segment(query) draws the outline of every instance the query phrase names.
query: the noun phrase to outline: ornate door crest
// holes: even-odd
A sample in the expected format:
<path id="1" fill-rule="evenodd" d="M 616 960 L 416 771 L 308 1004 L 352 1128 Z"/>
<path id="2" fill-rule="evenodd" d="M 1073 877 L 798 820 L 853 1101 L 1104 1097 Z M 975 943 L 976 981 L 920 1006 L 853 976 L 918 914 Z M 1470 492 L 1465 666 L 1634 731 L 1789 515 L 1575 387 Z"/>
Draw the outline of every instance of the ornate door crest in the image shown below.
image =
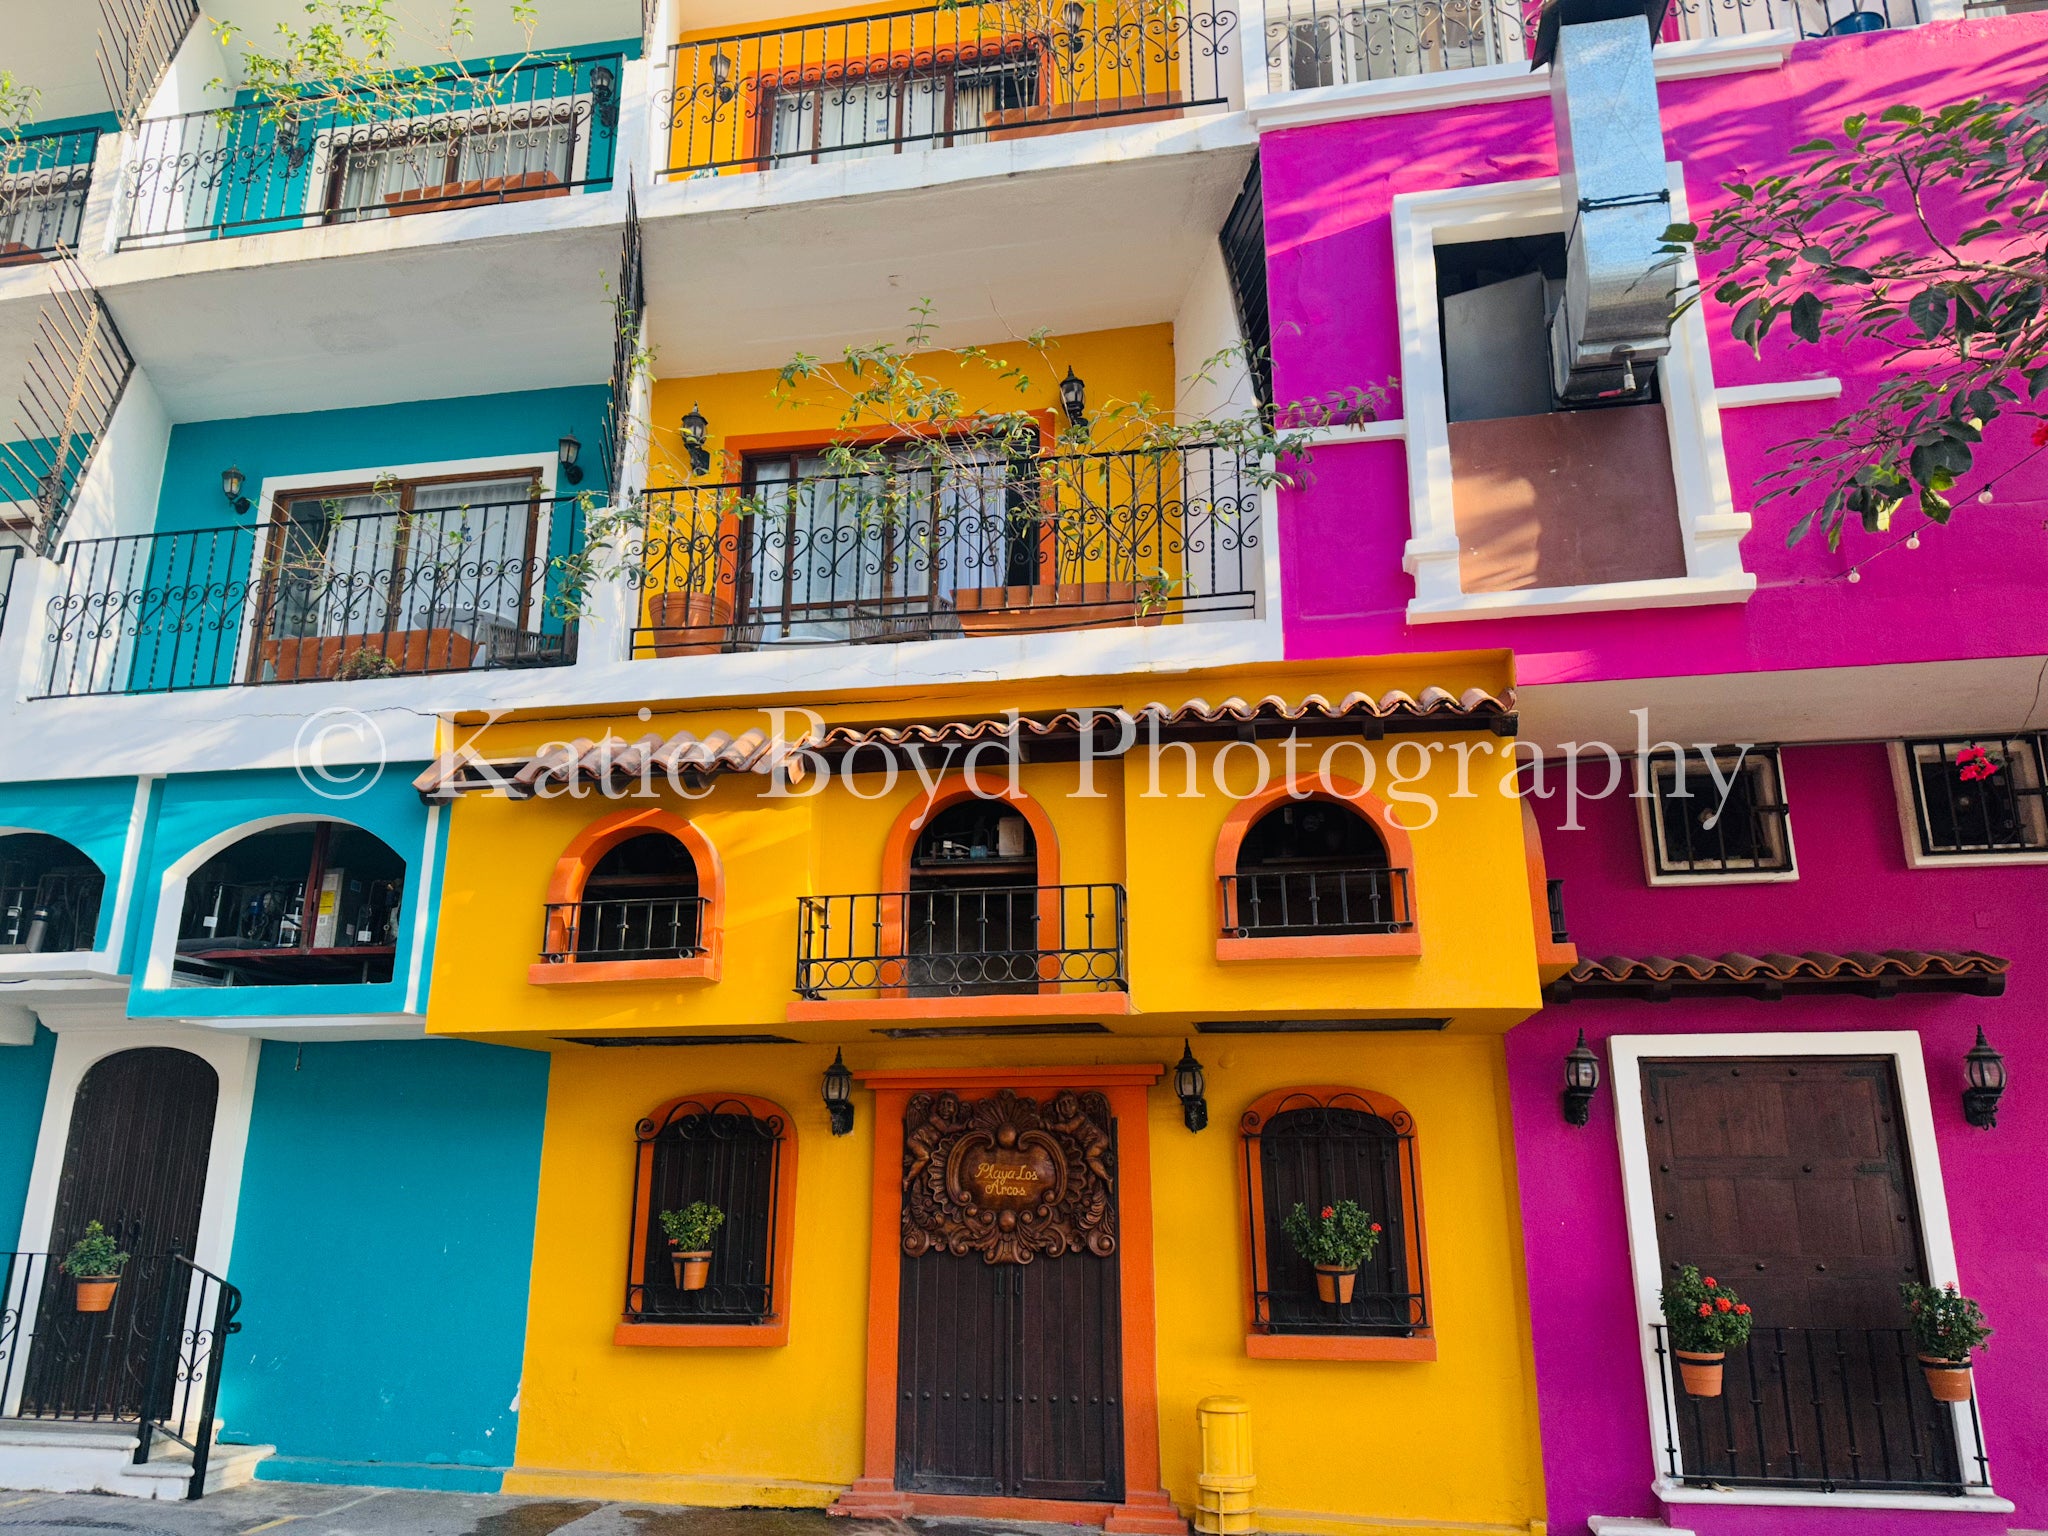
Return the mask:
<path id="1" fill-rule="evenodd" d="M 902 1229 L 904 1253 L 914 1257 L 939 1249 L 960 1256 L 979 1251 L 987 1263 L 1028 1263 L 1041 1254 L 1055 1258 L 1076 1250 L 1107 1257 L 1117 1245 L 1112 1118 L 1105 1094 L 1064 1090 L 1045 1105 L 1006 1089 L 989 1098 L 967 1103 L 951 1092 L 921 1092 L 909 1099 L 905 1122 Z"/>

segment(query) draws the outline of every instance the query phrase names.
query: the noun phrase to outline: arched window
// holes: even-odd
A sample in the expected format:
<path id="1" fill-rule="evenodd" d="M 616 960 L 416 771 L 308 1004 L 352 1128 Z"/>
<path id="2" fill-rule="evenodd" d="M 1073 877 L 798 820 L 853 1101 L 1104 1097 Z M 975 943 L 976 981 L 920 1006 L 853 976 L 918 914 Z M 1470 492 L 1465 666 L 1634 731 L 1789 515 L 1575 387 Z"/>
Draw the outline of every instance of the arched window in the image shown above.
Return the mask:
<path id="1" fill-rule="evenodd" d="M 688 820 L 662 809 L 635 809 L 602 818 L 580 832 L 558 860 L 547 891 L 540 961 L 529 969 L 529 980 L 537 984 L 684 977 L 717 978 L 722 902 L 719 859 L 708 840 Z"/>
<path id="2" fill-rule="evenodd" d="M 1364 1358 L 1433 1358 L 1417 1170 L 1415 1127 L 1406 1109 L 1383 1095 L 1340 1086 L 1289 1089 L 1262 1097 L 1240 1118 L 1250 1278 L 1249 1313 L 1253 1354 L 1304 1357 L 1336 1354 Z M 1357 1273 L 1349 1300 L 1326 1298 L 1313 1263 L 1298 1251 L 1285 1226 L 1298 1205 L 1312 1218 L 1343 1200 L 1355 1203 L 1380 1227 L 1378 1247 Z M 1289 1340 L 1327 1341 L 1333 1338 L 1361 1341 L 1359 1349 L 1331 1350 L 1325 1342 L 1289 1348 Z"/>
<path id="3" fill-rule="evenodd" d="M 905 976 L 910 997 L 942 996 L 965 992 L 981 994 L 1029 993 L 1037 990 L 1040 977 L 1038 849 L 1030 823 L 1007 801 L 971 797 L 957 801 L 931 816 L 911 847 L 904 926 Z"/>
<path id="4" fill-rule="evenodd" d="M 304 821 L 257 831 L 208 858 L 188 877 L 177 935 L 172 984 L 221 986 L 386 983 L 392 979 L 404 898 L 405 860 L 373 834 L 338 821 Z"/>
<path id="5" fill-rule="evenodd" d="M 1410 838 L 1384 806 L 1357 784 L 1304 774 L 1235 805 L 1225 820 L 1216 849 L 1220 925 L 1217 953 L 1220 959 L 1420 954 L 1414 863 Z"/>
<path id="6" fill-rule="evenodd" d="M 46 834 L 24 832 L 0 836 L 0 953 L 45 953 L 92 950 L 95 946 L 105 880 L 99 867 L 72 844 Z"/>
<path id="7" fill-rule="evenodd" d="M 750 1096 L 708 1094 L 677 1099 L 663 1105 L 636 1127 L 636 1173 L 632 1212 L 633 1240 L 619 1343 L 772 1344 L 786 1342 L 796 1148 L 788 1116 L 777 1104 Z M 678 1216 L 701 1204 L 715 1207 L 721 1218 L 710 1235 L 708 1267 L 696 1275 L 668 1237 L 663 1215 Z"/>

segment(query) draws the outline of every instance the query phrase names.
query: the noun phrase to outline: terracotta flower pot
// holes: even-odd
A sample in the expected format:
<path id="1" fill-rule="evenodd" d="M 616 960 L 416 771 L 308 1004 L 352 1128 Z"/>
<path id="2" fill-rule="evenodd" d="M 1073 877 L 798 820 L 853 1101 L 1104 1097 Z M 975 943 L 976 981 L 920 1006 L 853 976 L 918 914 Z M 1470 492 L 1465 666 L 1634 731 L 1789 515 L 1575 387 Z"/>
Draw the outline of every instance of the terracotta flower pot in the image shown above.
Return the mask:
<path id="1" fill-rule="evenodd" d="M 1706 1352 L 1675 1350 L 1683 1389 L 1688 1395 L 1705 1398 L 1722 1396 L 1725 1351 Z"/>
<path id="2" fill-rule="evenodd" d="M 652 632 L 653 650 L 657 657 L 695 656 L 721 653 L 726 647 L 734 617 L 731 596 L 723 591 L 715 593 L 674 591 L 652 594 L 647 601 L 647 626 Z"/>
<path id="3" fill-rule="evenodd" d="M 674 1250 L 672 1254 L 672 1262 L 677 1288 L 686 1291 L 694 1291 L 704 1289 L 707 1283 L 712 1250 Z"/>
<path id="4" fill-rule="evenodd" d="M 1353 1298 L 1358 1270 L 1333 1265 L 1317 1264 L 1317 1287 L 1320 1300 L 1330 1304 L 1349 1304 Z"/>
<path id="5" fill-rule="evenodd" d="M 117 1289 L 118 1276 L 112 1277 L 77 1277 L 76 1282 L 75 1307 L 80 1313 L 104 1313 L 110 1309 Z"/>
<path id="6" fill-rule="evenodd" d="M 1935 1400 L 1944 1403 L 1959 1403 L 1969 1401 L 1973 1394 L 1971 1366 L 1968 1359 L 1950 1360 L 1921 1352 L 1919 1357 L 1927 1383 Z"/>

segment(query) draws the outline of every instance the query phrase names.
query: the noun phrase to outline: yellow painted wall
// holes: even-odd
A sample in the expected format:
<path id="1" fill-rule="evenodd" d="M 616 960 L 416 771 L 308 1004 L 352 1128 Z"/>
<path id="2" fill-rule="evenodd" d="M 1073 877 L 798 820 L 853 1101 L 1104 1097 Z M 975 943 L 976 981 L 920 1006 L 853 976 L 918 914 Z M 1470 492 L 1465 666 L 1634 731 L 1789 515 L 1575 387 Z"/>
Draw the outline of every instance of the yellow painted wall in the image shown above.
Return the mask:
<path id="1" fill-rule="evenodd" d="M 1500 1042 L 1484 1034 L 1199 1038 L 1208 1073 L 1212 1126 L 1191 1136 L 1165 1083 L 1150 1091 L 1163 1481 L 1184 1510 L 1195 1501 L 1195 1402 L 1219 1391 L 1248 1400 L 1264 1529 L 1348 1533 L 1447 1531 L 1526 1531 L 1543 1508 Z M 517 1463 L 505 1491 L 705 1502 L 824 1504 L 861 1472 L 873 1101 L 858 1090 L 855 1133 L 832 1139 L 817 1092 L 828 1049 L 791 1046 L 693 1049 L 559 1049 L 551 1073 Z M 1279 1087 L 1333 1082 L 1391 1094 L 1415 1114 L 1438 1360 L 1425 1363 L 1261 1361 L 1245 1358 L 1241 1279 L 1247 1228 L 1238 1202 L 1239 1114 L 1254 1098 Z M 718 1091 L 765 1095 L 790 1110 L 800 1146 L 789 1345 L 775 1349 L 623 1347 L 610 1342 L 622 1298 L 636 1120 L 668 1097 Z M 855 1068 L 1174 1059 L 1174 1040 L 873 1042 L 847 1048 Z"/>
<path id="2" fill-rule="evenodd" d="M 513 1040 L 645 1030 L 786 1030 L 796 958 L 798 897 L 897 889 L 881 862 L 886 832 L 906 806 L 925 801 L 926 789 L 906 770 L 893 792 L 879 799 L 880 775 L 832 780 L 818 795 L 778 799 L 762 776 L 724 775 L 694 804 L 661 787 L 653 802 L 586 795 L 522 801 L 471 795 L 453 809 L 429 1032 Z M 1233 802 L 1215 791 L 1215 747 L 1196 749 L 1200 798 L 1186 799 L 1179 752 L 1163 757 L 1158 799 L 1143 758 L 1096 765 L 1097 798 L 1078 797 L 1078 764 L 1025 763 L 1019 780 L 1055 824 L 1064 883 L 1121 882 L 1127 887 L 1131 1016 L 1108 1018 L 1120 1033 L 1179 1031 L 1194 1019 L 1273 1015 L 1451 1017 L 1454 1029 L 1501 1030 L 1539 1006 L 1534 940 L 1519 803 L 1499 791 L 1508 759 L 1473 749 L 1461 799 L 1456 741 L 1506 746 L 1474 733 L 1426 737 L 1439 751 L 1402 746 L 1400 766 L 1440 803 L 1434 823 L 1411 828 L 1420 958 L 1218 961 L 1214 844 Z M 548 881 L 561 852 L 584 825 L 621 809 L 651 802 L 689 817 L 719 851 L 726 899 L 723 979 L 532 986 L 526 974 L 538 951 Z M 1268 694 L 1340 696 L 1353 687 L 1501 685 L 1498 661 L 1442 657 L 1405 671 L 1296 665 L 1172 678 L 1102 679 L 1086 695 L 1098 707 Z M 770 726 L 760 709 L 732 708 L 652 714 L 648 720 L 504 723 L 471 743 L 485 757 L 613 730 L 628 739 L 686 728 L 698 736 Z M 816 706 L 827 720 L 976 718 L 1011 706 L 1040 713 L 1072 703 L 1071 684 L 1031 683 Z M 802 1025 L 806 1038 L 868 1038 L 867 1023 Z M 1335 755 L 1333 771 L 1358 776 L 1356 748 Z M 1313 766 L 1327 742 L 1310 742 L 1301 761 Z M 1227 768 L 1249 767 L 1240 748 Z M 1373 745 L 1383 765 L 1392 741 Z M 1000 759 L 983 765 L 999 781 Z"/>

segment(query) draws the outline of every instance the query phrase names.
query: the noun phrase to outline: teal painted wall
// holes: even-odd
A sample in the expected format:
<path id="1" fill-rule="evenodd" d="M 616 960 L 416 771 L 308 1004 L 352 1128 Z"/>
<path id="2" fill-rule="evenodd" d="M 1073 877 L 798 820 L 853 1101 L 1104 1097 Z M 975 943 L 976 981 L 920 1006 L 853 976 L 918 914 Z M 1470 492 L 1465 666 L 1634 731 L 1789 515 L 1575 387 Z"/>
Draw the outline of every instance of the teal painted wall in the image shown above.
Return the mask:
<path id="1" fill-rule="evenodd" d="M 221 1379 L 225 1439 L 278 1446 L 258 1474 L 270 1479 L 496 1491 L 514 1456 L 517 1418 L 511 1406 L 520 1380 L 548 1071 L 545 1053 L 451 1041 L 272 1043 L 262 1047 L 229 1279 L 244 1291 L 242 1323 Z"/>
<path id="2" fill-rule="evenodd" d="M 29 1046 L 0 1046 L 0 1254 L 15 1250 L 46 1097 L 56 1036 L 39 1025 Z"/>
<path id="3" fill-rule="evenodd" d="M 69 842 L 99 867 L 106 881 L 95 948 L 107 946 L 136 782 L 132 777 L 0 784 L 0 829 L 45 833 Z"/>
<path id="4" fill-rule="evenodd" d="M 293 771 L 182 775 L 162 780 L 142 853 L 130 942 L 134 978 L 127 1007 L 131 1017 L 235 1017 L 396 1012 L 404 1010 L 416 925 L 427 923 L 427 949 L 417 1006 L 424 1012 L 431 970 L 443 828 L 428 859 L 425 841 L 430 817 L 410 782 L 424 764 L 388 764 L 374 783 L 351 799 L 319 796 Z M 388 983 L 217 988 L 149 986 L 147 979 L 147 952 L 169 867 L 218 835 L 271 816 L 344 820 L 376 835 L 407 862 L 407 880 L 392 980 Z"/>

